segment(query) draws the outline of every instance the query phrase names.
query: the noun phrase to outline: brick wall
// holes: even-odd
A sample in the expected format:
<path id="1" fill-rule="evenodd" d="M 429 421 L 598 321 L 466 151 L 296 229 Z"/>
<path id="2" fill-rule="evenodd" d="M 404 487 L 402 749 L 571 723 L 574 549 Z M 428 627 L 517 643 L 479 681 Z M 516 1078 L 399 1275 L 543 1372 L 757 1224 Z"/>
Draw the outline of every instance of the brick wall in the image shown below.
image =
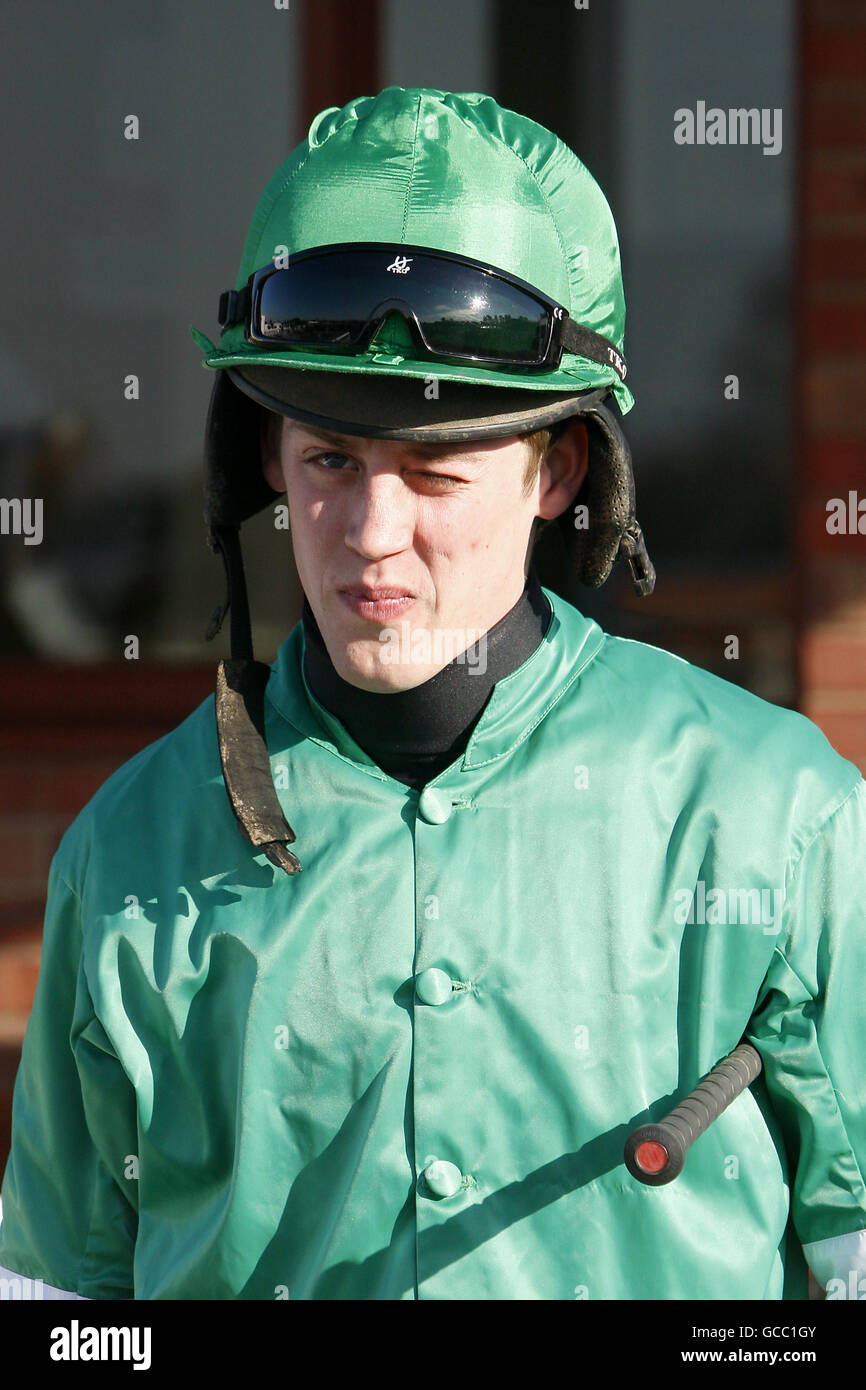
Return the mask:
<path id="1" fill-rule="evenodd" d="M 800 624 L 799 651 L 799 708 L 822 728 L 834 746 L 866 772 L 866 534 L 829 534 L 827 504 L 833 498 L 848 500 L 851 491 L 866 505 L 866 5 L 863 0 L 804 0 L 801 11 L 801 136 L 799 292 L 799 508 L 797 535 Z"/>

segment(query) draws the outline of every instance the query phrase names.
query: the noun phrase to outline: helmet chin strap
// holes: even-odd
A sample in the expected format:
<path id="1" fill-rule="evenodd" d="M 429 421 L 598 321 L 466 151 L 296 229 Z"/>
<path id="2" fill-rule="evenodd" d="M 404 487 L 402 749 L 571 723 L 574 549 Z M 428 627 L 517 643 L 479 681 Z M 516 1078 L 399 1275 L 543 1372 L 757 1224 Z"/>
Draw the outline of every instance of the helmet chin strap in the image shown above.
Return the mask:
<path id="1" fill-rule="evenodd" d="M 210 641 L 220 629 L 226 612 L 230 610 L 231 658 L 219 662 L 215 702 L 218 742 L 224 780 L 232 809 L 243 836 L 275 865 L 291 876 L 302 869 L 299 859 L 285 847 L 297 837 L 284 815 L 274 787 L 264 729 L 264 694 L 271 667 L 254 659 L 249 610 L 238 525 L 219 525 L 210 528 L 209 541 L 212 549 L 222 555 L 228 590 L 224 604 L 214 613 L 205 636 Z"/>
<path id="2" fill-rule="evenodd" d="M 591 519 L 591 529 L 575 530 L 568 509 L 558 519 L 565 546 L 581 582 L 592 589 L 606 581 L 616 560 L 622 558 L 628 565 L 633 589 L 638 596 L 652 595 L 657 574 L 648 554 L 642 530 L 635 515 L 635 494 L 630 449 L 616 418 L 602 402 L 593 399 L 579 415 L 588 426 L 589 465 L 584 482 L 574 501 L 575 506 L 584 504 Z"/>
<path id="3" fill-rule="evenodd" d="M 620 553 L 625 559 L 629 567 L 634 591 L 639 596 L 650 596 L 655 588 L 656 572 L 648 554 L 642 528 L 634 517 L 623 532 L 620 544 Z"/>

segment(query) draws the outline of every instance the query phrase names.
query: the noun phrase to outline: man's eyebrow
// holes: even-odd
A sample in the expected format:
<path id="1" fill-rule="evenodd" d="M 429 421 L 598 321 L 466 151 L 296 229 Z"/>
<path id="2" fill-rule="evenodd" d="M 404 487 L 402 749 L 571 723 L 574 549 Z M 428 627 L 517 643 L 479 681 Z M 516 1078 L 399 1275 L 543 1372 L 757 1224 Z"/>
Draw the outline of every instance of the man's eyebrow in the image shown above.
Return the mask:
<path id="1" fill-rule="evenodd" d="M 433 459 L 449 457 L 471 457 L 471 450 L 457 449 L 446 442 L 402 441 L 408 453 L 424 459 Z M 304 432 L 330 443 L 350 448 L 353 446 L 353 438 L 313 426 L 302 425 L 298 427 Z M 471 441 L 460 441 L 466 443 Z"/>

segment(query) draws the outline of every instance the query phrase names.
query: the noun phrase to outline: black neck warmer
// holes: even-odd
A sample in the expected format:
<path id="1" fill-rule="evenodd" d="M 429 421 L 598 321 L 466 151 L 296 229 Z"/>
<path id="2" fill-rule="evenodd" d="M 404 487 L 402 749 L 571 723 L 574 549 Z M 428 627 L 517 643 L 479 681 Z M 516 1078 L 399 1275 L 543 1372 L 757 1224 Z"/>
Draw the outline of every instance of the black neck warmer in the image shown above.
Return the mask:
<path id="1" fill-rule="evenodd" d="M 350 684 L 337 673 L 306 597 L 302 611 L 305 646 L 304 675 L 315 698 L 343 724 L 357 744 L 391 777 L 419 790 L 461 755 L 497 682 L 523 664 L 540 644 L 553 614 L 532 566 L 522 596 L 512 609 L 486 633 L 486 669 L 482 672 L 477 661 L 480 643 L 463 653 L 422 684 L 402 692 L 369 692 Z"/>

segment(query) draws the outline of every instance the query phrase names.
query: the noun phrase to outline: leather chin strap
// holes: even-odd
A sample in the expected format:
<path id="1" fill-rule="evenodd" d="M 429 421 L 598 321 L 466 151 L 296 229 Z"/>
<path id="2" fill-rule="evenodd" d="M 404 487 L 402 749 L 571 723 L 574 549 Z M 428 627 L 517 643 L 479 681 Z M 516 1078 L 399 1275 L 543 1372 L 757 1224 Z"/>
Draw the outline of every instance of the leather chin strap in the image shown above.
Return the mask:
<path id="1" fill-rule="evenodd" d="M 248 602 L 239 535 L 240 523 L 278 495 L 258 481 L 261 476 L 253 402 L 248 400 L 219 372 L 207 433 L 206 515 L 209 545 L 223 558 L 227 587 L 226 599 L 211 617 L 205 639 L 215 637 L 230 610 L 231 658 L 219 662 L 215 705 L 219 749 L 225 785 L 239 829 L 249 843 L 290 876 L 302 870 L 301 862 L 286 846 L 297 838 L 277 799 L 265 736 L 264 698 L 271 667 L 254 659 Z M 629 446 L 613 414 L 594 395 L 577 414 L 587 422 L 589 461 L 586 478 L 572 506 L 588 508 L 589 527 L 576 528 L 571 508 L 557 519 L 578 577 L 587 587 L 598 587 L 607 579 L 615 561 L 622 556 L 629 565 L 633 587 L 640 596 L 652 593 L 656 576 L 635 513 L 635 494 Z M 249 495 L 232 495 L 221 461 L 228 455 L 250 467 L 240 470 Z"/>
<path id="2" fill-rule="evenodd" d="M 224 781 L 233 811 L 242 834 L 257 850 L 264 852 L 270 862 L 291 875 L 302 870 L 300 860 L 285 846 L 297 837 L 284 815 L 274 787 L 264 728 L 264 695 L 271 667 L 253 659 L 249 613 L 238 526 L 211 527 L 210 546 L 222 555 L 227 581 L 227 598 L 213 616 L 206 635 L 209 640 L 219 631 L 227 609 L 231 614 L 231 659 L 219 661 L 215 702 L 218 742 Z"/>
<path id="3" fill-rule="evenodd" d="M 615 417 L 601 402 L 592 402 L 580 415 L 588 427 L 589 460 L 585 480 L 570 509 L 557 518 L 567 551 L 582 583 L 591 588 L 597 588 L 606 581 L 616 560 L 621 557 L 628 563 L 634 590 L 640 596 L 649 596 L 655 587 L 656 573 L 647 551 L 642 531 L 635 515 L 635 494 L 630 449 Z M 576 527 L 576 509 L 582 506 L 587 509 L 588 527 Z"/>
<path id="4" fill-rule="evenodd" d="M 226 598 L 211 616 L 205 636 L 211 641 L 221 629 L 226 613 L 230 612 L 231 658 L 219 662 L 215 702 L 218 743 L 225 787 L 241 833 L 254 848 L 291 876 L 301 870 L 300 860 L 285 846 L 297 838 L 280 805 L 271 773 L 264 724 L 264 695 L 271 667 L 254 659 L 249 610 L 239 533 L 241 523 L 278 497 L 262 478 L 259 439 L 259 407 L 234 387 L 223 372 L 218 373 L 213 388 L 206 430 L 205 457 L 205 517 L 210 548 L 221 555 L 226 576 Z"/>

